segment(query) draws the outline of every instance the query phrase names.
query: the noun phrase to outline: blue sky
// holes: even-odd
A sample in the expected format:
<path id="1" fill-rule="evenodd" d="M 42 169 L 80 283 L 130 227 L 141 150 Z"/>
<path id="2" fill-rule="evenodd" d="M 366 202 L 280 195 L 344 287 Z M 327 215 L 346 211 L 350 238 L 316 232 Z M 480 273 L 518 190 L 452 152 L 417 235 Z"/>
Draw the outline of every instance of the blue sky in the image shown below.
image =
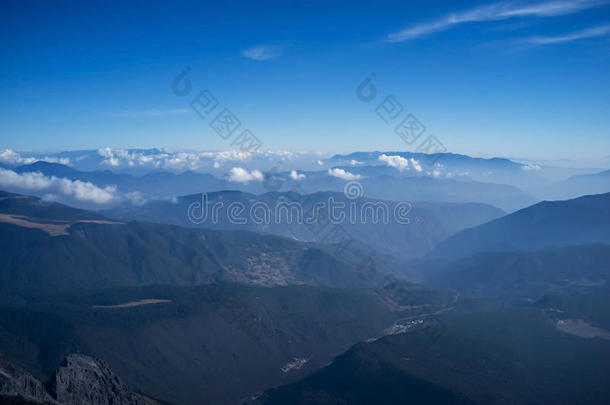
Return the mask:
<path id="1" fill-rule="evenodd" d="M 0 148 L 40 151 L 108 147 L 164 147 L 178 149 L 226 149 L 231 147 L 188 107 L 192 96 L 178 97 L 171 92 L 171 81 L 188 65 L 194 90 L 207 89 L 270 149 L 330 151 L 411 150 L 375 113 L 375 105 L 391 94 L 452 152 L 483 156 L 589 159 L 610 156 L 610 2 L 589 0 L 554 0 L 537 2 L 428 1 L 322 2 L 184 2 L 180 4 L 150 2 L 114 2 L 1 2 L 0 47 L 3 56 L 0 68 Z M 357 85 L 373 71 L 379 97 L 372 103 L 363 103 L 354 96 Z"/>

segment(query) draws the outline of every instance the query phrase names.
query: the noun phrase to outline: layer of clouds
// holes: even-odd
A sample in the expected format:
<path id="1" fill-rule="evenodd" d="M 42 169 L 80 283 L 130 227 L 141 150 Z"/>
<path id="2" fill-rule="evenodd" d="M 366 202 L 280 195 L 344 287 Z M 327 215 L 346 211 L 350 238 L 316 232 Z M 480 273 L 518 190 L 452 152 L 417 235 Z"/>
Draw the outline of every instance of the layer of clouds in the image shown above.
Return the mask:
<path id="1" fill-rule="evenodd" d="M 22 156 L 20 153 L 16 152 L 11 149 L 6 149 L 1 151 L 0 152 L 0 163 L 11 165 L 22 165 L 31 164 L 38 161 L 44 161 L 54 163 L 58 163 L 66 165 L 70 165 L 70 159 L 65 157 L 58 158 L 56 157 L 32 157 L 34 156 L 26 157 Z"/>
<path id="2" fill-rule="evenodd" d="M 235 167 L 230 170 L 229 177 L 229 181 L 245 183 L 253 181 L 264 181 L 264 176 L 261 171 L 255 170 L 249 171 L 240 167 Z"/>
<path id="3" fill-rule="evenodd" d="M 106 204 L 114 202 L 118 199 L 116 187 L 110 186 L 103 188 L 98 187 L 90 182 L 85 182 L 78 180 L 72 180 L 53 176 L 49 177 L 37 172 L 30 172 L 19 174 L 13 171 L 0 168 L 0 187 L 13 188 L 22 190 L 46 192 L 51 196 L 58 195 L 68 196 L 80 201 L 98 204 Z"/>
<path id="4" fill-rule="evenodd" d="M 219 152 L 215 155 L 214 160 L 214 167 L 219 168 L 224 162 L 231 161 L 240 161 L 244 162 L 249 160 L 252 156 L 252 152 L 247 152 L 235 150 L 225 151 Z"/>
<path id="5" fill-rule="evenodd" d="M 340 168 L 333 168 L 335 169 L 330 169 L 328 170 L 328 174 L 335 177 L 348 181 L 357 180 L 362 178 L 362 176 L 361 175 L 357 175 Z"/>
<path id="6" fill-rule="evenodd" d="M 230 160 L 230 152 L 189 152 L 185 151 L 175 152 L 159 151 L 137 150 L 131 150 L 104 148 L 100 148 L 97 153 L 102 159 L 101 164 L 112 167 L 140 167 L 152 169 L 175 170 L 175 171 L 186 170 L 195 170 L 211 166 L 214 159 L 217 158 L 221 161 Z"/>
<path id="7" fill-rule="evenodd" d="M 43 161 L 72 165 L 75 169 L 88 171 L 102 169 L 130 169 L 134 168 L 180 172 L 188 170 L 199 171 L 206 171 L 210 169 L 218 169 L 224 166 L 232 167 L 237 166 L 252 168 L 270 167 L 287 163 L 290 167 L 283 166 L 284 170 L 295 169 L 303 169 L 298 164 L 308 165 L 313 167 L 322 154 L 317 152 L 278 150 L 258 150 L 254 152 L 248 152 L 237 149 L 218 151 L 209 151 L 150 149 L 117 149 L 105 147 L 95 150 L 71 151 L 58 152 L 48 156 L 38 153 L 33 153 L 20 152 L 9 149 L 0 150 L 0 164 L 10 166 L 18 166 Z"/>
<path id="8" fill-rule="evenodd" d="M 0 162 L 7 164 L 13 165 L 30 164 L 38 160 L 32 157 L 26 158 L 23 157 L 18 153 L 10 149 L 6 149 L 0 152 Z"/>
<path id="9" fill-rule="evenodd" d="M 518 2 L 499 2 L 477 7 L 461 12 L 449 14 L 435 21 L 411 26 L 397 32 L 392 33 L 387 36 L 386 41 L 391 42 L 401 42 L 452 28 L 460 24 L 472 22 L 495 21 L 519 17 L 533 16 L 538 17 L 550 17 L 571 14 L 582 10 L 600 6 L 608 3 L 608 0 L 553 0 L 530 4 Z"/>
<path id="10" fill-rule="evenodd" d="M 286 150 L 248 152 L 237 150 L 215 151 L 184 151 L 148 150 L 129 150 L 121 149 L 101 148 L 96 152 L 101 159 L 102 165 L 114 168 L 145 168 L 155 170 L 168 170 L 173 171 L 217 169 L 228 163 L 235 162 L 241 163 L 255 160 L 262 167 L 268 162 L 275 164 L 279 162 L 291 161 L 296 158 L 306 156 L 306 153 L 285 151 Z"/>

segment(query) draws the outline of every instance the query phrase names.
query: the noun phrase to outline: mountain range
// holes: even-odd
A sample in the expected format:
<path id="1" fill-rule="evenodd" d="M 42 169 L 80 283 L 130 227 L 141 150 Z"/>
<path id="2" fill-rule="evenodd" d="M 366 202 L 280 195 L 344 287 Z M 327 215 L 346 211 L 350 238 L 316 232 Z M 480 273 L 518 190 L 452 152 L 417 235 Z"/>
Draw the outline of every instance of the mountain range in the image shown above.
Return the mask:
<path id="1" fill-rule="evenodd" d="M 430 253 L 430 257 L 443 258 L 466 257 L 481 252 L 528 250 L 535 250 L 544 248 L 597 243 L 610 243 L 610 193 L 586 196 L 564 201 L 545 201 L 473 228 L 464 230 L 448 238 L 442 242 Z"/>
<path id="2" fill-rule="evenodd" d="M 384 241 L 383 228 L 354 227 L 355 242 L 338 255 L 331 240 L 294 240 L 306 230 L 295 226 L 236 227 L 224 218 L 215 230 L 184 222 L 189 208 L 201 195 L 182 197 L 173 202 L 159 201 L 102 212 L 91 212 L 28 196 L 4 192 L 0 194 L 0 234 L 4 248 L 0 254 L 0 356 L 42 382 L 73 352 L 104 360 L 141 400 L 153 398 L 166 403 L 273 404 L 399 403 L 411 400 L 421 403 L 604 403 L 609 396 L 604 373 L 610 357 L 610 268 L 605 264 L 610 262 L 610 194 L 590 195 L 571 200 L 542 202 L 506 215 L 483 204 L 415 203 L 409 214 L 429 220 L 432 226 L 410 236 L 412 223 L 387 227 L 388 239 Z M 272 204 L 278 198 L 296 197 L 286 193 L 250 194 L 234 191 L 207 195 L 213 201 Z M 412 241 L 429 253 L 399 258 L 382 244 L 407 245 Z M 314 202 L 331 197 L 349 204 L 346 194 L 317 193 Z M 363 265 L 372 270 L 371 278 L 363 277 Z"/>
<path id="3" fill-rule="evenodd" d="M 527 206 L 536 200 L 513 186 L 471 180 L 467 177 L 458 179 L 426 176 L 404 176 L 396 169 L 387 167 L 371 168 L 357 168 L 358 172 L 345 174 L 338 168 L 298 173 L 302 178 L 293 179 L 290 172 L 272 171 L 262 173 L 256 178 L 233 178 L 225 173 L 221 179 L 212 174 L 189 171 L 178 173 L 158 171 L 139 176 L 123 173 L 117 173 L 109 170 L 84 172 L 57 163 L 37 162 L 26 165 L 17 167 L 12 170 L 19 175 L 30 173 L 39 173 L 44 176 L 86 182 L 103 189 L 109 187 L 111 192 L 116 191 L 116 198 L 102 202 L 106 205 L 128 200 L 138 204 L 149 199 L 170 199 L 178 196 L 196 193 L 235 190 L 259 194 L 271 191 L 293 191 L 304 193 L 323 191 L 343 192 L 348 179 L 358 180 L 363 188 L 363 195 L 371 198 L 399 201 L 458 202 L 477 202 L 489 204 L 510 211 Z M 8 191 L 23 193 L 33 193 L 41 197 L 48 196 L 49 189 L 36 186 L 30 181 L 19 179 L 4 183 Z M 95 208 L 95 204 L 57 193 L 55 198 L 62 202 L 87 208 Z"/>
<path id="4" fill-rule="evenodd" d="M 312 283 L 327 285 L 356 285 L 360 282 L 353 266 L 314 245 L 270 235 L 262 235 L 244 231 L 224 231 L 183 228 L 177 226 L 139 222 L 120 222 L 103 219 L 97 214 L 86 215 L 83 211 L 25 196 L 3 193 L 0 202 L 0 239 L 5 248 L 0 254 L 0 263 L 3 270 L 0 275 L 2 292 L 60 290 L 80 288 L 94 288 L 161 284 L 168 285 L 192 285 L 230 280 L 259 285 L 278 285 Z M 37 213 L 41 216 L 24 216 L 24 212 Z"/>
<path id="5" fill-rule="evenodd" d="M 430 251 L 437 243 L 458 231 L 484 223 L 504 215 L 503 211 L 489 205 L 474 203 L 442 203 L 412 202 L 400 204 L 396 202 L 365 198 L 350 199 L 344 193 L 320 192 L 306 195 L 276 192 L 257 195 L 235 191 L 224 191 L 180 197 L 172 201 L 157 200 L 135 207 L 131 204 L 125 204 L 110 210 L 102 211 L 107 217 L 122 221 L 150 221 L 210 229 L 245 230 L 273 234 L 296 240 L 323 243 L 328 233 L 317 229 L 338 224 L 352 238 L 363 243 L 379 253 L 389 254 L 402 259 L 421 257 Z M 241 207 L 239 215 L 232 214 L 231 207 L 237 205 Z"/>
<path id="6" fill-rule="evenodd" d="M 259 404 L 283 404 L 287 403 L 325 405 L 340 403 L 365 404 L 372 402 L 382 404 L 409 403 L 475 403 L 479 404 L 534 403 L 575 404 L 604 403 L 610 394 L 605 373 L 610 356 L 610 341 L 602 339 L 588 339 L 561 332 L 557 328 L 557 317 L 551 312 L 533 308 L 510 308 L 493 310 L 472 314 L 456 314 L 444 316 L 442 326 L 431 326 L 406 333 L 387 336 L 374 342 L 357 344 L 326 367 L 295 383 L 267 391 L 260 399 Z"/>

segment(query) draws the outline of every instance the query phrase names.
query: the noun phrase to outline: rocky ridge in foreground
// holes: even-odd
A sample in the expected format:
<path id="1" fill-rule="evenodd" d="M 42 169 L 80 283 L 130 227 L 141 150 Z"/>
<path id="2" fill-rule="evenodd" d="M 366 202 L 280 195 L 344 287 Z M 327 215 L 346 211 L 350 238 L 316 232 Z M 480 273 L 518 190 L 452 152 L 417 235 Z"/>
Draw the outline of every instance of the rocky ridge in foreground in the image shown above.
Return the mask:
<path id="1" fill-rule="evenodd" d="M 43 383 L 25 371 L 7 362 L 0 360 L 0 402 L 4 404 L 41 405 L 66 405 L 70 404 L 89 405 L 139 405 L 154 404 L 155 402 L 131 391 L 126 386 L 104 361 L 77 354 L 71 354 L 66 357 L 59 368 L 55 370 L 47 383 Z"/>

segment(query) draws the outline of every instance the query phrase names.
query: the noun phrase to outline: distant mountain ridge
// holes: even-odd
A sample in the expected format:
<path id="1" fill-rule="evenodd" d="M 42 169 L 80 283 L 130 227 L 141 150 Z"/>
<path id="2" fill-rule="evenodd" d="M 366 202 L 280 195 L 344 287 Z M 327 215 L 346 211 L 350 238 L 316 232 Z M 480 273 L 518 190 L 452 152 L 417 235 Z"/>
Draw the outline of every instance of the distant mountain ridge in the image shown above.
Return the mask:
<path id="1" fill-rule="evenodd" d="M 524 303 L 536 301 L 550 293 L 572 293 L 576 291 L 583 291 L 607 289 L 610 284 L 610 244 L 593 244 L 589 245 L 565 246 L 532 251 L 488 252 L 454 260 L 436 267 L 432 263 L 422 264 L 421 269 L 425 284 L 454 289 L 462 293 L 495 301 Z"/>
<path id="2" fill-rule="evenodd" d="M 400 258 L 421 257 L 431 250 L 438 242 L 463 229 L 490 221 L 503 215 L 504 211 L 488 205 L 475 203 L 441 203 L 413 202 L 406 205 L 409 211 L 404 218 L 396 218 L 395 214 L 398 202 L 366 198 L 348 199 L 344 193 L 328 192 L 318 192 L 306 195 L 276 192 L 257 195 L 236 191 L 224 191 L 205 194 L 208 216 L 199 223 L 196 218 L 189 218 L 189 209 L 196 206 L 200 210 L 194 215 L 202 215 L 203 195 L 199 194 L 181 197 L 173 201 L 151 201 L 139 207 L 134 207 L 128 204 L 103 212 L 109 217 L 124 221 L 134 220 L 162 222 L 183 226 L 210 229 L 246 230 L 273 234 L 304 241 L 323 242 L 326 234 L 315 229 L 304 221 L 316 213 L 321 224 L 326 224 L 330 204 L 344 204 L 345 219 L 338 224 L 353 238 L 359 240 L 379 252 L 393 255 Z M 229 218 L 228 208 L 233 204 L 239 204 L 246 209 L 238 216 L 248 222 L 241 224 Z M 252 214 L 252 209 L 261 206 L 269 208 L 269 219 L 258 224 Z M 278 206 L 297 202 L 297 210 L 289 213 L 276 211 Z M 386 224 L 378 209 L 388 214 L 388 220 Z M 322 207 L 320 214 L 312 208 L 317 204 Z M 220 206 L 215 220 L 211 211 Z M 350 209 L 356 216 L 350 219 Z M 398 222 L 405 219 L 409 222 Z"/>
<path id="3" fill-rule="evenodd" d="M 572 197 L 588 194 L 597 194 L 610 192 L 610 170 L 606 170 L 598 173 L 572 176 L 564 181 L 551 185 L 551 193 L 558 195 L 565 195 L 567 192 Z"/>
<path id="4" fill-rule="evenodd" d="M 286 238 L 243 231 L 225 231 L 181 228 L 177 226 L 137 222 L 126 223 L 107 220 L 99 215 L 53 203 L 49 204 L 32 197 L 3 193 L 0 202 L 0 239 L 4 247 L 0 253 L 0 292 L 9 293 L 71 290 L 75 289 L 163 284 L 168 285 L 195 285 L 229 280 L 258 285 L 311 284 L 345 286 L 363 284 L 353 266 L 312 244 L 297 242 Z M 39 209 L 39 217 L 27 216 L 32 207 Z M 367 252 L 360 252 L 363 258 Z"/>
<path id="5" fill-rule="evenodd" d="M 342 192 L 347 180 L 330 174 L 329 169 L 298 172 L 305 178 L 293 179 L 290 172 L 265 172 L 266 181 L 252 181 L 246 182 L 232 181 L 226 172 L 229 168 L 214 174 L 189 171 L 178 173 L 158 171 L 138 177 L 130 174 L 118 173 L 107 170 L 84 172 L 57 163 L 37 162 L 15 168 L 15 173 L 40 173 L 46 176 L 64 177 L 71 180 L 79 180 L 89 182 L 99 187 L 115 186 L 121 194 L 136 193 L 144 199 L 169 199 L 174 197 L 202 192 L 209 192 L 235 190 L 257 194 L 273 191 L 285 192 L 296 189 L 304 190 L 308 193 L 323 191 Z M 490 180 L 474 181 L 467 176 L 456 178 L 406 175 L 393 168 L 385 166 L 346 168 L 348 172 L 358 175 L 357 179 L 363 186 L 367 197 L 397 201 L 462 202 L 477 202 L 489 204 L 510 211 L 529 205 L 536 201 L 514 186 L 484 182 Z M 13 189 L 20 193 L 38 193 L 41 197 L 47 193 L 43 190 Z M 217 175 L 225 176 L 220 179 Z"/>
<path id="6" fill-rule="evenodd" d="M 492 169 L 498 168 L 509 169 L 520 169 L 526 165 L 515 162 L 509 159 L 496 157 L 490 158 L 483 158 L 473 157 L 466 155 L 451 153 L 442 153 L 428 154 L 417 152 L 391 151 L 380 152 L 378 151 L 372 152 L 355 152 L 347 154 L 336 154 L 326 161 L 333 164 L 342 165 L 348 164 L 353 161 L 360 162 L 364 164 L 380 163 L 379 158 L 382 154 L 393 156 L 400 156 L 406 159 L 414 158 L 420 161 L 424 164 L 433 164 L 437 162 L 444 165 L 456 165 L 458 164 L 463 166 L 467 164 L 481 168 Z"/>
<path id="7" fill-rule="evenodd" d="M 535 250 L 544 248 L 597 243 L 610 243 L 610 193 L 595 195 L 591 195 L 563 201 L 545 201 L 476 227 L 464 230 L 442 242 L 429 254 L 431 258 L 448 258 L 465 257 L 482 252 L 491 252 L 529 250 Z"/>
<path id="8" fill-rule="evenodd" d="M 167 198 L 181 194 L 194 193 L 204 189 L 210 189 L 217 190 L 230 188 L 230 184 L 226 181 L 217 178 L 210 174 L 187 171 L 178 174 L 162 171 L 136 176 L 131 174 L 117 173 L 110 170 L 81 171 L 62 164 L 39 161 L 31 164 L 20 166 L 13 170 L 17 173 L 26 173 L 39 172 L 46 176 L 62 177 L 72 180 L 88 181 L 99 187 L 115 186 L 124 193 L 137 191 L 148 197 Z"/>

